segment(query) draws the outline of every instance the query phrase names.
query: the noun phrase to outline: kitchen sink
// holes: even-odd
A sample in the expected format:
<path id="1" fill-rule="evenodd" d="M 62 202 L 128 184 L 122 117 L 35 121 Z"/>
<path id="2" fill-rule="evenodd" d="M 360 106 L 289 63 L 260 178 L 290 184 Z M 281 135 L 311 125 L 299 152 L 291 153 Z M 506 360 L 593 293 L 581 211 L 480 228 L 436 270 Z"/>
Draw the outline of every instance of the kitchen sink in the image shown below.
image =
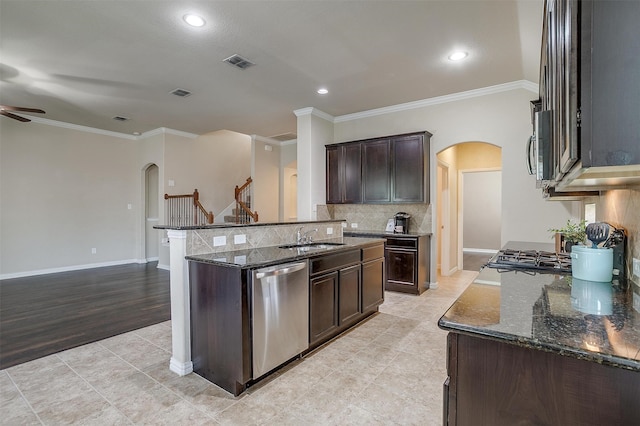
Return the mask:
<path id="1" fill-rule="evenodd" d="M 291 249 L 289 250 L 297 249 L 301 251 L 305 251 L 317 249 L 327 249 L 333 247 L 346 245 L 344 243 L 330 242 L 311 242 L 313 243 L 297 244 L 292 244 L 279 246 L 279 248 L 284 249 Z"/>

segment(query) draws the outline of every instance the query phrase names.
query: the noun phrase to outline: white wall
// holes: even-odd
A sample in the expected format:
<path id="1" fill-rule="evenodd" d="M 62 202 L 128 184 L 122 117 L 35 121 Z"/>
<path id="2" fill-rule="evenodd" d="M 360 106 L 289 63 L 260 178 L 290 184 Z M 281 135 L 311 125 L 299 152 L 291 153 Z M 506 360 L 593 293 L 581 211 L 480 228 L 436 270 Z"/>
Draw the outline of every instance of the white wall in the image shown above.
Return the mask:
<path id="1" fill-rule="evenodd" d="M 91 133 L 36 123 L 21 123 L 3 119 L 0 125 L 0 202 L 1 206 L 0 229 L 0 276 L 9 277 L 28 271 L 48 271 L 85 265 L 130 262 L 140 259 L 141 252 L 135 248 L 140 245 L 143 210 L 141 208 L 140 168 L 138 162 L 136 141 L 102 134 Z"/>
<path id="2" fill-rule="evenodd" d="M 462 172 L 462 181 L 463 200 L 462 207 L 464 212 L 463 217 L 463 248 L 471 250 L 476 249 L 492 249 L 497 250 L 501 248 L 500 230 L 501 226 L 501 171 L 479 171 L 475 172 Z"/>
<path id="3" fill-rule="evenodd" d="M 191 193 L 198 187 L 204 206 L 215 212 L 221 210 L 233 201 L 233 188 L 250 176 L 250 136 L 224 131 L 197 137 L 168 129 L 159 129 L 137 138 L 126 135 L 58 123 L 50 121 L 23 123 L 2 119 L 0 127 L 0 277 L 5 278 L 107 265 L 145 261 L 148 232 L 157 232 L 160 239 L 166 236 L 164 231 L 146 229 L 145 207 L 146 191 L 144 171 L 151 163 L 158 166 L 158 192 L 154 197 L 158 202 L 159 223 L 164 223 L 164 193 Z M 159 267 L 169 267 L 169 247 L 161 245 L 158 250 Z M 169 189 L 166 182 L 171 178 L 177 185 Z"/>
<path id="4" fill-rule="evenodd" d="M 279 144 L 264 138 L 252 136 L 252 167 L 251 175 L 253 180 L 252 203 L 252 210 L 257 211 L 259 216 L 259 222 L 279 222 L 280 190 L 280 169 L 281 149 Z"/>
<path id="5" fill-rule="evenodd" d="M 194 189 L 198 189 L 200 196 L 200 201 L 207 210 L 213 212 L 216 216 L 234 201 L 234 189 L 236 185 L 242 185 L 251 174 L 251 136 L 229 131 L 223 130 L 202 135 L 192 139 L 171 134 L 165 135 L 165 173 L 163 185 L 166 193 L 175 195 L 193 193 Z M 174 181 L 175 187 L 167 187 L 169 179 Z"/>
<path id="6" fill-rule="evenodd" d="M 512 240 L 540 242 L 550 242 L 547 229 L 573 216 L 571 202 L 550 202 L 543 200 L 540 191 L 535 188 L 535 179 L 527 174 L 524 163 L 525 142 L 531 132 L 529 101 L 535 98 L 536 94 L 524 89 L 515 89 L 481 96 L 367 117 L 346 120 L 338 119 L 335 125 L 335 142 L 354 140 L 378 136 L 426 130 L 432 133 L 432 152 L 439 152 L 448 147 L 461 142 L 479 141 L 493 144 L 502 147 L 502 244 Z M 431 157 L 432 170 L 435 170 L 435 157 Z M 433 192 L 436 182 L 431 182 Z M 432 203 L 436 199 L 432 193 Z"/>
<path id="7" fill-rule="evenodd" d="M 298 118 L 297 123 L 297 137 L 298 191 L 297 210 L 298 220 L 317 220 L 317 204 L 326 204 L 326 190 L 325 145 L 333 142 L 333 118 L 322 112 L 311 108 L 295 111 Z"/>

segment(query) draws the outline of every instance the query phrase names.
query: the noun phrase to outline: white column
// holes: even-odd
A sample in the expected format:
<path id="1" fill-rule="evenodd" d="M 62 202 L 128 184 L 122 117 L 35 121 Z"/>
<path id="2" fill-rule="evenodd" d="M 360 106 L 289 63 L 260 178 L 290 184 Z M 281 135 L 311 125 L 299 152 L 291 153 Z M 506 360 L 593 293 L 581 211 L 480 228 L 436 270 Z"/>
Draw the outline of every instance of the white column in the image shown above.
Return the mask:
<path id="1" fill-rule="evenodd" d="M 167 234 L 170 242 L 170 286 L 171 308 L 172 342 L 172 354 L 169 369 L 181 376 L 187 375 L 193 371 L 193 365 L 191 360 L 190 341 L 190 303 L 188 269 L 188 264 L 185 259 L 186 253 L 186 230 L 168 230 Z"/>

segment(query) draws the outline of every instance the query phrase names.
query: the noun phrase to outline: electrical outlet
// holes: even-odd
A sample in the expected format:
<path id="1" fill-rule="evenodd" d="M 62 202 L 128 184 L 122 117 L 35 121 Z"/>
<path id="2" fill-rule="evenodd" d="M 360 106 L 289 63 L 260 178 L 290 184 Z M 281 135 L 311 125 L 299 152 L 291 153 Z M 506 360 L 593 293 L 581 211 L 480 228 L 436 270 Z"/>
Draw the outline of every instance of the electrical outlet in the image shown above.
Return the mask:
<path id="1" fill-rule="evenodd" d="M 346 222 L 342 222 L 342 224 L 341 222 L 342 228 L 346 228 L 347 227 L 347 223 Z"/>
<path id="2" fill-rule="evenodd" d="M 92 248 L 91 251 L 92 254 L 96 254 L 97 253 L 97 249 L 96 248 Z"/>
<path id="3" fill-rule="evenodd" d="M 214 247 L 219 246 L 226 245 L 226 236 L 215 236 L 213 239 L 213 243 Z"/>
<path id="4" fill-rule="evenodd" d="M 326 229 L 327 236 L 328 235 L 332 235 L 333 233 L 333 228 L 330 227 Z"/>
<path id="5" fill-rule="evenodd" d="M 640 278 L 640 259 L 633 258 L 633 275 L 635 275 Z"/>
<path id="6" fill-rule="evenodd" d="M 351 226 L 351 228 L 358 228 L 358 223 L 352 223 Z"/>
<path id="7" fill-rule="evenodd" d="M 234 235 L 234 244 L 245 244 L 246 242 L 246 235 L 244 234 L 240 234 L 238 235 Z"/>

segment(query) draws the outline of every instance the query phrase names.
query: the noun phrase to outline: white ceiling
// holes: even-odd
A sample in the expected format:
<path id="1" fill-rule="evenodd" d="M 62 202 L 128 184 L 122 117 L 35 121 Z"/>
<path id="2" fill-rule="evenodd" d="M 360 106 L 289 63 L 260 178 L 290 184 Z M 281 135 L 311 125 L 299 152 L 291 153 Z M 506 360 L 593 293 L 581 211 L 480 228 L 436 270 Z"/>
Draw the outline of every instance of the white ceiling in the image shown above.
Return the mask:
<path id="1" fill-rule="evenodd" d="M 45 118 L 122 133 L 144 132 L 162 127 L 199 134 L 222 129 L 265 136 L 297 132 L 294 110 L 311 106 L 337 116 L 521 80 L 537 83 L 542 20 L 542 0 L 447 0 L 443 1 L 351 0 L 245 1 L 83 0 L 0 0 L 0 104 L 45 109 Z M 253 67 L 240 71 L 222 60 L 237 53 L 257 64 Z M 188 27 L 181 18 L 190 11 L 202 15 L 208 23 L 202 28 Z M 447 55 L 455 48 L 470 52 L 468 59 L 458 64 L 447 60 Z M 179 87 L 193 93 L 184 99 L 168 93 Z M 322 96 L 315 91 L 323 85 L 330 93 Z M 129 122 L 114 121 L 114 116 L 129 117 Z"/>

